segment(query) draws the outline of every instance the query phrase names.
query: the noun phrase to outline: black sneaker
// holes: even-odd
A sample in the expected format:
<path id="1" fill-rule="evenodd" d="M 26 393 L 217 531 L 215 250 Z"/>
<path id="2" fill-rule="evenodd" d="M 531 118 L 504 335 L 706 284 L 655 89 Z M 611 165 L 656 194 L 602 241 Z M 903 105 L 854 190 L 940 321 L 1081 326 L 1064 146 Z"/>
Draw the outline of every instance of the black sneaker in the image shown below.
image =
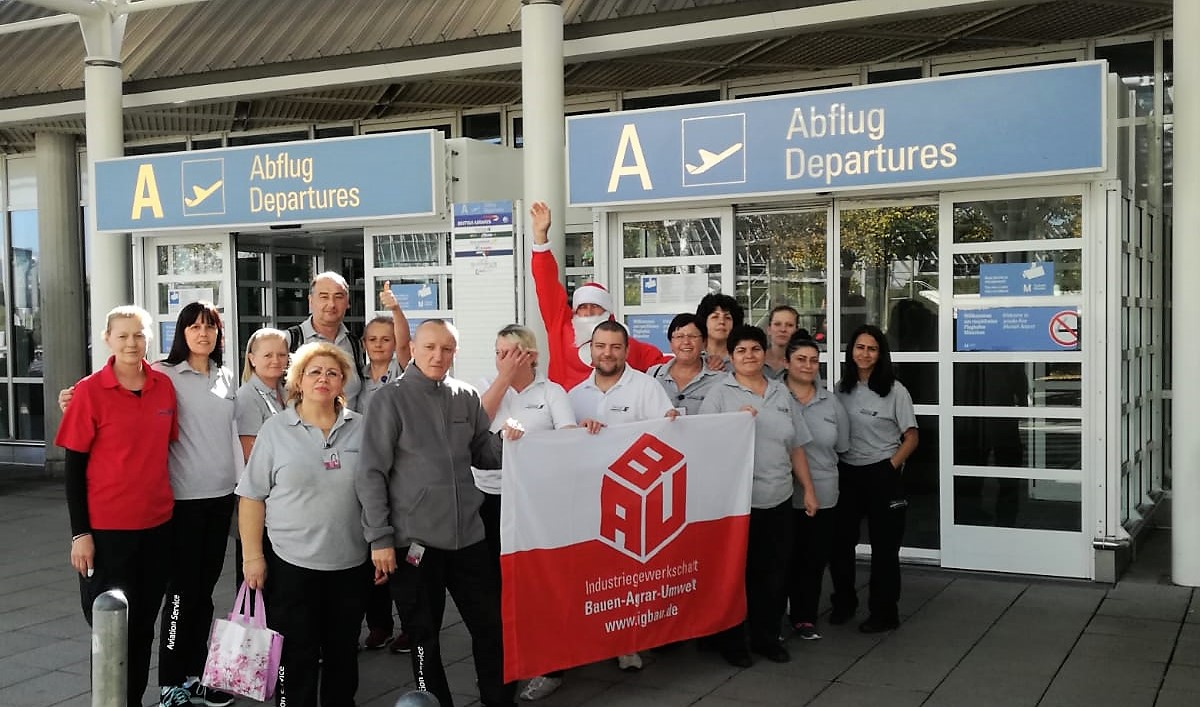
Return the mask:
<path id="1" fill-rule="evenodd" d="M 190 703 L 193 705 L 204 705 L 208 707 L 227 707 L 233 704 L 235 698 L 229 694 L 203 685 L 196 681 L 187 689 L 190 695 Z"/>
<path id="2" fill-rule="evenodd" d="M 831 625 L 841 625 L 846 623 L 854 616 L 856 609 L 852 607 L 835 607 L 831 612 L 828 620 Z"/>
<path id="3" fill-rule="evenodd" d="M 173 687 L 160 687 L 160 696 L 159 707 L 188 707 L 191 703 L 191 692 L 186 688 L 179 686 Z"/>
<path id="4" fill-rule="evenodd" d="M 790 661 L 790 653 L 780 643 L 755 646 L 751 646 L 751 651 L 763 656 L 772 662 L 779 663 L 786 663 Z"/>
<path id="5" fill-rule="evenodd" d="M 899 625 L 898 619 L 886 619 L 873 616 L 869 616 L 859 627 L 859 631 L 866 634 L 882 633 L 896 629 Z"/>
<path id="6" fill-rule="evenodd" d="M 821 634 L 817 631 L 815 625 L 810 622 L 797 622 L 794 626 L 794 635 L 803 640 L 816 640 L 822 638 Z"/>

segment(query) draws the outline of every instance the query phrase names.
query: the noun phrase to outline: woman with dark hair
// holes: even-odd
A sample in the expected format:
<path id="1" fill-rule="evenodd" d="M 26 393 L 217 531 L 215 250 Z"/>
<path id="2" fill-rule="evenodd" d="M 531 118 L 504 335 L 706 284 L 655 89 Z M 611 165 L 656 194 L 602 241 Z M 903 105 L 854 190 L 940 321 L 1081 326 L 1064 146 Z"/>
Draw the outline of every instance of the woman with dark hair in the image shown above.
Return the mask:
<path id="1" fill-rule="evenodd" d="M 696 314 L 682 313 L 675 316 L 669 325 L 667 331 L 670 348 L 674 356 L 670 361 L 656 365 L 647 370 L 647 374 L 659 382 L 677 410 L 689 415 L 698 414 L 701 403 L 714 382 L 720 376 L 719 372 L 705 367 L 702 358 L 705 348 L 705 338 L 699 326 Z"/>
<path id="2" fill-rule="evenodd" d="M 746 623 L 723 632 L 719 640 L 723 657 L 732 665 L 745 668 L 751 664 L 750 650 L 774 662 L 787 662 L 791 657 L 778 636 L 786 595 L 785 577 L 794 533 L 792 513 L 793 483 L 799 484 L 805 510 L 811 515 L 817 512 L 818 503 L 813 488 L 804 447 L 812 438 L 797 403 L 783 384 L 763 374 L 766 335 L 759 327 L 743 326 L 733 329 L 727 340 L 727 348 L 732 360 L 732 374 L 718 379 L 700 407 L 699 414 L 745 411 L 754 415 L 753 477 L 745 576 L 747 615 Z"/>
<path id="3" fill-rule="evenodd" d="M 795 532 L 793 550 L 788 573 L 789 620 L 796 636 L 806 640 L 820 639 L 816 624 L 822 580 L 832 545 L 838 494 L 838 454 L 847 451 L 849 443 L 849 420 L 845 409 L 835 394 L 822 385 L 819 374 L 820 352 L 816 342 L 797 332 L 786 345 L 787 367 L 784 381 L 796 401 L 813 438 L 805 450 L 819 509 L 812 515 L 793 497 Z"/>
<path id="4" fill-rule="evenodd" d="M 174 387 L 178 404 L 179 438 L 170 445 L 168 467 L 175 501 L 172 521 L 170 561 L 162 569 L 167 575 L 166 599 L 162 612 L 158 669 L 163 705 L 181 704 L 185 692 L 191 702 L 217 707 L 233 703 L 233 697 L 200 685 L 198 677 L 203 671 L 213 610 L 212 593 L 222 571 L 234 506 L 233 492 L 245 458 L 235 423 L 235 398 L 239 386 L 232 372 L 223 365 L 224 339 L 222 316 L 211 302 L 192 302 L 183 307 L 178 315 L 173 343 L 166 359 L 154 364 L 154 369 L 166 375 Z"/>
<path id="5" fill-rule="evenodd" d="M 849 416 L 849 446 L 839 462 L 839 495 L 833 552 L 830 557 L 830 569 L 834 587 L 830 623 L 843 624 L 853 616 L 858 604 L 854 585 L 856 548 L 862 517 L 867 517 L 872 552 L 869 588 L 869 618 L 858 628 L 866 634 L 892 630 L 900 624 L 897 607 L 900 591 L 899 553 L 908 509 L 902 482 L 902 466 L 918 446 L 918 430 L 911 395 L 894 376 L 887 339 L 878 327 L 864 324 L 853 330 L 837 393 Z"/>
<path id="6" fill-rule="evenodd" d="M 803 333 L 803 338 L 810 338 L 807 330 L 799 329 L 799 312 L 789 305 L 784 304 L 772 308 L 768 317 L 767 328 L 769 347 L 766 353 L 765 371 L 769 377 L 782 378 L 786 371 L 788 364 L 785 350 L 789 342 L 798 331 Z"/>
<path id="7" fill-rule="evenodd" d="M 719 371 L 728 371 L 732 370 L 726 342 L 731 331 L 744 324 L 744 309 L 733 297 L 719 293 L 710 293 L 701 299 L 696 312 L 696 325 L 706 340 L 704 359 L 708 368 Z"/>

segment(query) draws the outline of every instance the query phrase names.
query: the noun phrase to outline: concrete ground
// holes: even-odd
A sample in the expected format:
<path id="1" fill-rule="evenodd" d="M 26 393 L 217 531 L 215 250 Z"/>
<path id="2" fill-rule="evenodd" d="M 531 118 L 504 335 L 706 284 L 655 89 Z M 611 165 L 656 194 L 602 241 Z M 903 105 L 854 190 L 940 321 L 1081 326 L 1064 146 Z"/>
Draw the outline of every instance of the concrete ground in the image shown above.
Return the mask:
<path id="1" fill-rule="evenodd" d="M 646 652 L 643 672 L 625 675 L 610 660 L 568 671 L 563 688 L 540 704 L 552 707 L 583 705 L 743 707 L 754 704 L 825 707 L 879 704 L 988 707 L 1052 706 L 1195 707 L 1200 704 L 1200 592 L 1168 584 L 1169 551 L 1167 533 L 1161 532 L 1117 586 L 904 568 L 903 626 L 884 636 L 863 636 L 853 626 L 821 626 L 822 641 L 790 641 L 793 662 L 779 665 L 760 660 L 748 670 L 728 667 L 717 654 L 699 652 L 691 643 L 668 653 Z M 81 615 L 76 581 L 68 563 L 68 524 L 61 483 L 0 477 L 0 707 L 89 706 L 89 631 Z M 379 651 L 362 654 L 359 706 L 388 707 L 412 685 L 409 658 Z M 477 704 L 468 633 L 453 612 L 447 618 L 443 645 L 451 685 L 460 705 Z M 218 587 L 218 613 L 232 604 L 233 580 L 226 576 Z"/>

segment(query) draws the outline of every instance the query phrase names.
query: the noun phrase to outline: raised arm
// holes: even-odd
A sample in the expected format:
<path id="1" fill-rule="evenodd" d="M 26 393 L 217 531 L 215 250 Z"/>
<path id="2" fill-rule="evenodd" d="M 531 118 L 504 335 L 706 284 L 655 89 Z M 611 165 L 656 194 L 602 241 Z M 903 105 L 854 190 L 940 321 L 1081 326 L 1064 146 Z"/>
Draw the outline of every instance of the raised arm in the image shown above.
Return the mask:
<path id="1" fill-rule="evenodd" d="M 408 321 L 391 287 L 390 281 L 385 281 L 380 294 L 381 306 L 392 313 L 394 334 L 396 345 L 395 358 L 402 368 L 406 367 L 411 359 L 411 335 Z"/>

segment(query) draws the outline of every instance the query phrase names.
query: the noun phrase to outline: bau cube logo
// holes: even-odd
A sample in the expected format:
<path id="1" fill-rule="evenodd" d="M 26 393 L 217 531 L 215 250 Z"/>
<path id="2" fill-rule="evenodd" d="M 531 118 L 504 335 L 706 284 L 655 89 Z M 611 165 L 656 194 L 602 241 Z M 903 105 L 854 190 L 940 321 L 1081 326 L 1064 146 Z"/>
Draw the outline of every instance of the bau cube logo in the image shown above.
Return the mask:
<path id="1" fill-rule="evenodd" d="M 684 455 L 653 435 L 643 434 L 615 461 L 610 465 L 603 478 L 600 497 L 601 504 L 600 539 L 618 551 L 644 563 L 651 559 L 682 531 L 686 521 L 686 500 L 687 468 Z"/>

